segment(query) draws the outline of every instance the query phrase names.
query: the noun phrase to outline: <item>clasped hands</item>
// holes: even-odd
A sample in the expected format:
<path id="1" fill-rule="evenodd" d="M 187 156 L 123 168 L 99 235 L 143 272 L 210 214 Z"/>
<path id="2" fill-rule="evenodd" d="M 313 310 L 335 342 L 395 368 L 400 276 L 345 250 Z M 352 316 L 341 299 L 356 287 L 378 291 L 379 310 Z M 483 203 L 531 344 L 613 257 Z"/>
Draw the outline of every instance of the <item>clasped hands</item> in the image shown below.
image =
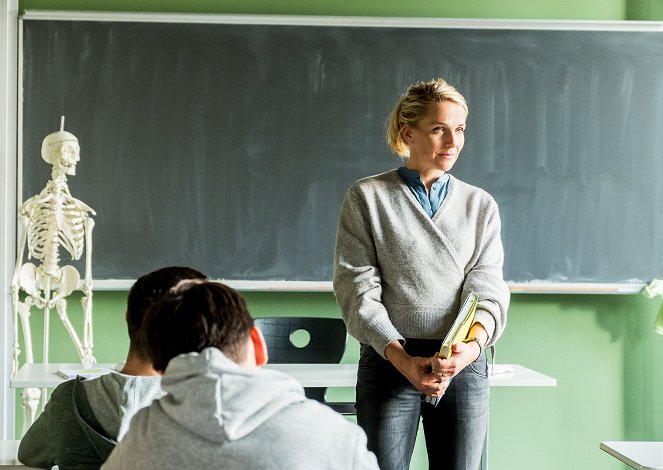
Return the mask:
<path id="1" fill-rule="evenodd" d="M 386 356 L 399 371 L 423 394 L 434 397 L 438 397 L 444 394 L 452 379 L 469 364 L 476 360 L 480 352 L 479 346 L 474 342 L 453 344 L 452 349 L 452 356 L 448 359 L 442 359 L 437 353 L 432 357 L 409 356 L 398 341 L 393 341 L 387 346 Z"/>
<path id="2" fill-rule="evenodd" d="M 419 391 L 426 395 L 434 397 L 440 397 L 444 394 L 452 379 L 469 364 L 476 360 L 479 354 L 479 347 L 473 342 L 471 343 L 457 343 L 452 346 L 452 356 L 447 359 L 441 358 L 437 353 L 432 357 L 427 358 L 423 357 L 412 357 L 414 374 L 408 378 Z"/>

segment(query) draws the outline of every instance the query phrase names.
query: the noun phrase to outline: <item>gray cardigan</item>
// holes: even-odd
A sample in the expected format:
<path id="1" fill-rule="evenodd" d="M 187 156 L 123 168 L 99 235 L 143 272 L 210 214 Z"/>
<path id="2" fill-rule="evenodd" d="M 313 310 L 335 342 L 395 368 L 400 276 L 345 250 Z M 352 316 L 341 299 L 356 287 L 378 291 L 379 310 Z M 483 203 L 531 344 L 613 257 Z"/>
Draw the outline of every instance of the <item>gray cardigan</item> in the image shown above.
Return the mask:
<path id="1" fill-rule="evenodd" d="M 384 357 L 385 348 L 391 341 L 409 338 L 428 339 L 443 339 L 455 318 L 461 302 L 471 290 L 480 297 L 476 320 L 482 323 L 489 335 L 488 346 L 493 345 L 501 335 L 505 326 L 510 294 L 502 275 L 503 251 L 500 232 L 501 226 L 497 204 L 487 192 L 451 177 L 448 195 L 433 218 L 429 217 L 395 170 L 359 180 L 347 192 L 340 213 L 336 245 L 334 269 L 334 291 L 349 333 L 362 343 L 370 345 Z"/>

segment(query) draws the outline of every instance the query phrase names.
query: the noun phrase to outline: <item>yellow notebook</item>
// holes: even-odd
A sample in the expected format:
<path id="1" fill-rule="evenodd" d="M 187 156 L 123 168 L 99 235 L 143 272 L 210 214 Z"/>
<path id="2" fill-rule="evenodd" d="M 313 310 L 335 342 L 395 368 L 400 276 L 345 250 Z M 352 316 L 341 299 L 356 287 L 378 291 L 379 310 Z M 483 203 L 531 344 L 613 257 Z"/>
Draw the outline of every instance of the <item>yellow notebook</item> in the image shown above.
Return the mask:
<path id="1" fill-rule="evenodd" d="M 464 301 L 460 309 L 457 317 L 442 343 L 439 354 L 443 359 L 448 359 L 452 354 L 452 345 L 462 342 L 467 336 L 474 321 L 474 317 L 478 300 L 476 293 L 470 292 Z"/>

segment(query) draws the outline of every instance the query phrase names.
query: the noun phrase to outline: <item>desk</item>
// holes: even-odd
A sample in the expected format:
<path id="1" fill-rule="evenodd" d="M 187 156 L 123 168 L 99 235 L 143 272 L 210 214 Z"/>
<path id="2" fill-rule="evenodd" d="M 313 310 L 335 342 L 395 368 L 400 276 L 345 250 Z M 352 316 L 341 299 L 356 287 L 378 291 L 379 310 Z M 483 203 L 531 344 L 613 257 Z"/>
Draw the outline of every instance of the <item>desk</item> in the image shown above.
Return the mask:
<path id="1" fill-rule="evenodd" d="M 297 380 L 305 387 L 355 387 L 357 374 L 357 364 L 267 364 L 266 369 L 278 370 L 287 373 Z M 81 363 L 35 363 L 23 365 L 10 381 L 10 387 L 15 388 L 43 387 L 52 388 L 66 380 L 55 373 L 59 369 L 85 369 Z M 495 366 L 496 373 L 489 376 L 490 386 L 533 387 L 556 387 L 556 379 L 519 365 L 505 365 L 499 364 Z M 109 364 L 98 364 L 93 367 L 116 368 L 118 364 L 111 363 Z"/>
<path id="2" fill-rule="evenodd" d="M 18 440 L 0 440 L 0 465 L 15 465 L 17 461 L 17 454 L 20 441 Z"/>
<path id="3" fill-rule="evenodd" d="M 600 448 L 609 454 L 635 469 L 644 470 L 663 470 L 663 442 L 613 441 L 605 441 L 600 444 Z"/>
<path id="4" fill-rule="evenodd" d="M 265 368 L 283 371 L 295 378 L 305 387 L 355 387 L 357 376 L 357 364 L 267 364 Z M 521 387 L 532 386 L 536 387 L 547 386 L 556 387 L 556 379 L 519 365 L 504 365 L 500 364 L 495 366 L 496 373 L 489 376 L 490 386 L 512 386 Z"/>
<path id="5" fill-rule="evenodd" d="M 268 364 L 264 367 L 282 371 L 297 379 L 304 387 L 355 387 L 357 378 L 357 364 Z M 545 375 L 517 364 L 496 364 L 489 366 L 489 382 L 491 387 L 499 386 L 512 387 L 556 387 L 556 379 Z M 486 433 L 482 451 L 481 470 L 488 470 L 488 433 Z"/>
<path id="6" fill-rule="evenodd" d="M 266 364 L 267 369 L 278 370 L 288 374 L 300 382 L 303 387 L 356 387 L 358 364 Z M 67 363 L 37 363 L 23 365 L 10 381 L 10 387 L 15 388 L 44 387 L 53 388 L 65 380 L 56 374 L 57 369 L 84 369 L 83 364 Z M 490 386 L 525 387 L 556 387 L 556 379 L 519 365 L 497 364 L 489 367 L 491 374 L 489 378 Z M 488 435 L 486 435 L 482 457 L 482 470 L 487 469 L 487 453 Z M 98 364 L 93 367 L 117 368 L 118 364 Z"/>

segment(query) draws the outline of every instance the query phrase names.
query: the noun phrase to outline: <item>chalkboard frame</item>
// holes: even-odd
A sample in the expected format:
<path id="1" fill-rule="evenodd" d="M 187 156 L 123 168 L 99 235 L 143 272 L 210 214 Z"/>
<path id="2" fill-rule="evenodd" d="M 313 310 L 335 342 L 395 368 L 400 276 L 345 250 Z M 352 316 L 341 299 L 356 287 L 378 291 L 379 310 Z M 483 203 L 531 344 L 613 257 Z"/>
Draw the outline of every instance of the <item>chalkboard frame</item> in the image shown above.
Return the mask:
<path id="1" fill-rule="evenodd" d="M 485 20 L 406 18 L 281 16 L 277 15 L 224 15 L 168 14 L 77 12 L 61 12 L 28 10 L 21 16 L 19 31 L 23 31 L 23 20 L 97 21 L 181 23 L 255 24 L 274 25 L 385 27 L 476 29 L 512 29 L 599 31 L 642 31 L 663 32 L 663 23 L 657 22 L 587 21 L 536 21 L 514 20 Z M 537 293 L 635 293 L 640 291 L 644 284 L 640 282 L 614 283 L 533 281 L 524 283 L 510 283 L 511 292 Z M 331 281 L 267 281 L 224 279 L 225 282 L 241 290 L 278 291 L 332 291 Z M 134 280 L 120 279 L 95 279 L 95 289 L 126 290 Z M 22 109 L 19 105 L 18 195 L 19 200 L 23 200 L 22 189 Z M 19 103 L 22 103 L 22 76 L 19 80 Z M 19 57 L 23 60 L 21 36 Z"/>

